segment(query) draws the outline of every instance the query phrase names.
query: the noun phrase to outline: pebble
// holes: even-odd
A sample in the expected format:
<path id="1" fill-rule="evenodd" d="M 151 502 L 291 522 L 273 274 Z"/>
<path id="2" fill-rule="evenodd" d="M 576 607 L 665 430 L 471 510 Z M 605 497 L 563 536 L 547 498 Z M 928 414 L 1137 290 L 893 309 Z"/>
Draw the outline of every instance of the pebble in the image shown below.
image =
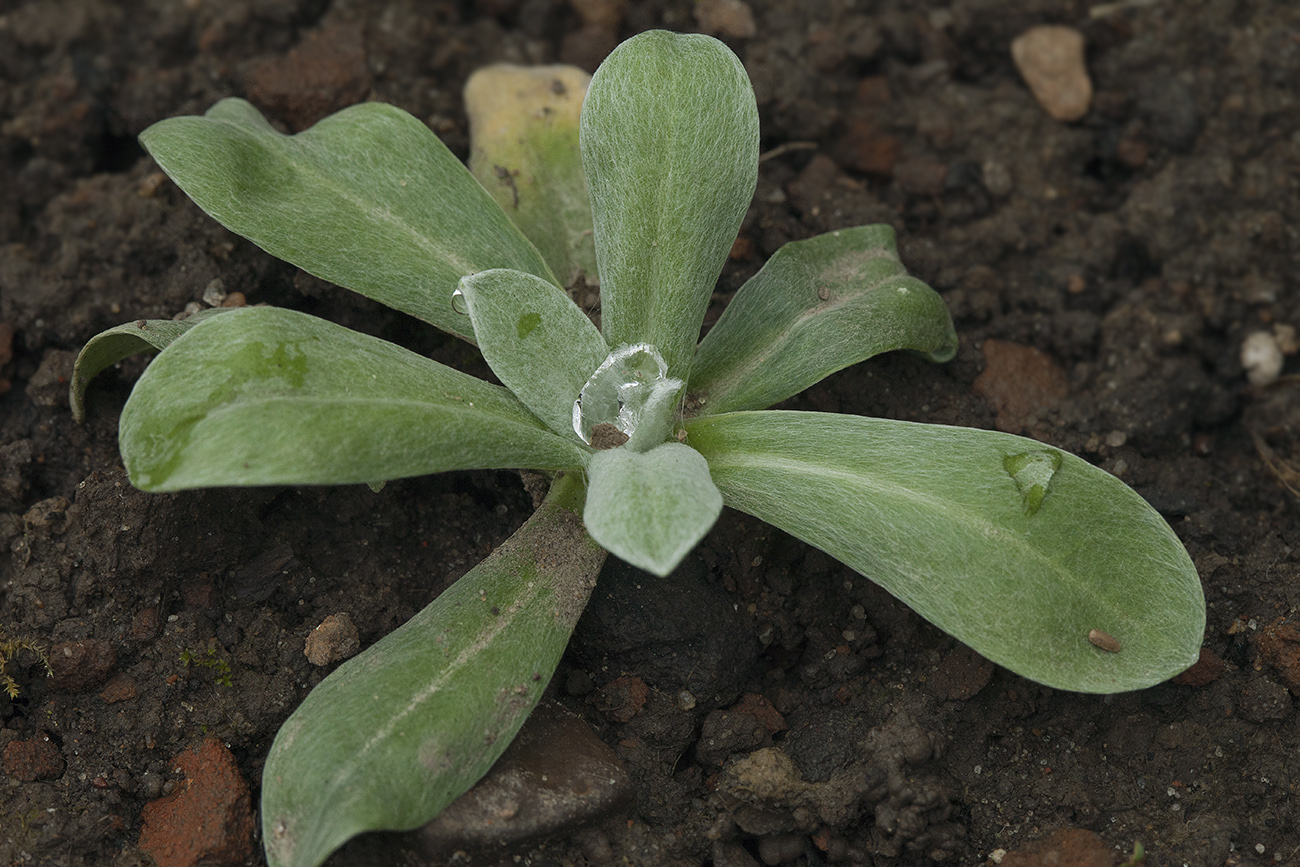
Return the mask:
<path id="1" fill-rule="evenodd" d="M 117 655 L 111 643 L 103 639 L 87 639 L 56 644 L 49 651 L 49 662 L 54 675 L 49 687 L 54 691 L 65 693 L 77 693 L 102 685 L 109 677 L 117 663 Z"/>
<path id="2" fill-rule="evenodd" d="M 1046 838 L 1034 841 L 1018 849 L 1004 854 L 998 863 L 1003 867 L 1047 867 L 1051 865 L 1070 865 L 1074 867 L 1113 867 L 1116 861 L 1115 853 L 1096 832 L 1078 828 L 1063 828 L 1056 831 Z"/>
<path id="3" fill-rule="evenodd" d="M 1246 336 L 1240 351 L 1240 362 L 1245 370 L 1249 382 L 1256 387 L 1267 386 L 1278 379 L 1284 364 L 1284 354 L 1274 334 L 1264 331 L 1256 331 Z"/>
<path id="4" fill-rule="evenodd" d="M 737 39 L 748 39 L 757 35 L 757 27 L 752 10 L 749 5 L 741 0 L 700 0 L 695 5 L 694 14 L 702 32 L 711 35 Z"/>
<path id="5" fill-rule="evenodd" d="M 5 747 L 3 753 L 3 768 L 5 773 L 25 782 L 54 779 L 63 775 L 66 764 L 59 748 L 50 738 L 48 734 L 41 732 L 28 739 L 10 741 Z"/>
<path id="6" fill-rule="evenodd" d="M 152 856 L 158 867 L 225 867 L 245 862 L 254 855 L 254 817 L 250 791 L 236 764 L 235 758 L 219 739 L 207 737 L 197 745 L 176 756 L 170 765 L 184 773 L 186 781 L 163 798 L 146 803 L 141 812 L 142 828 L 138 844 L 140 850 Z"/>
<path id="7" fill-rule="evenodd" d="M 982 346 L 986 361 L 986 368 L 974 381 L 973 390 L 997 412 L 995 426 L 1000 430 L 1011 433 L 1019 433 L 1047 411 L 1058 405 L 1068 394 L 1068 377 L 1051 357 L 1033 347 L 989 338 Z"/>
<path id="8" fill-rule="evenodd" d="M 1042 25 L 1027 30 L 1013 41 L 1011 51 L 1017 68 L 1038 102 L 1047 114 L 1057 120 L 1067 122 L 1077 121 L 1088 113 L 1092 97 L 1092 85 L 1086 68 L 1084 56 L 1084 38 L 1080 32 L 1068 27 L 1056 25 Z"/>
<path id="9" fill-rule="evenodd" d="M 578 717 L 553 702 L 544 702 L 537 707 L 518 735 L 482 780 L 416 833 L 421 846 L 433 862 L 441 863 L 456 851 L 509 847 L 618 815 L 632 806 L 635 794 L 631 779 L 614 752 Z"/>
<path id="10" fill-rule="evenodd" d="M 317 666 L 324 666 L 349 658 L 357 653 L 360 647 L 358 631 L 350 617 L 346 612 L 328 615 L 307 637 L 304 649 L 304 653 L 310 663 Z"/>

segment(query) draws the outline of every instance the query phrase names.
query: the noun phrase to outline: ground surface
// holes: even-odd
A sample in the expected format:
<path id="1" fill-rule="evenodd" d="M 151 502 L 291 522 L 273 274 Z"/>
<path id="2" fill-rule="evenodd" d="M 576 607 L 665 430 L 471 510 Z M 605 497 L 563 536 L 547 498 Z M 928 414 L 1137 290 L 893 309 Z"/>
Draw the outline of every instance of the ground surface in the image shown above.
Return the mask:
<path id="1" fill-rule="evenodd" d="M 1204 678 L 1107 698 L 1052 692 L 983 662 L 835 561 L 731 512 L 665 587 L 608 575 L 559 675 L 557 694 L 615 748 L 637 787 L 632 816 L 522 856 L 525 863 L 772 864 L 973 864 L 1061 827 L 1095 830 L 1116 855 L 1142 841 L 1153 865 L 1300 864 L 1300 743 L 1294 634 L 1278 623 L 1300 607 L 1300 512 L 1278 475 L 1300 458 L 1299 384 L 1250 387 L 1238 357 L 1247 334 L 1300 324 L 1300 6 L 1286 0 L 1155 2 L 768 2 L 752 0 L 757 34 L 729 40 L 755 80 L 766 151 L 803 141 L 763 162 L 757 196 L 717 296 L 718 306 L 785 241 L 864 222 L 894 223 L 908 267 L 945 294 L 963 342 L 955 362 L 939 367 L 901 356 L 876 359 L 824 381 L 789 406 L 1016 430 L 1078 453 L 1131 483 L 1172 525 L 1198 565 L 1209 604 Z M 134 140 L 147 124 L 243 94 L 290 130 L 363 98 L 391 101 L 425 120 L 462 156 L 468 144 L 459 93 L 467 73 L 487 61 L 596 63 L 615 41 L 652 26 L 696 29 L 692 3 L 675 0 L 584 7 L 593 24 L 554 0 L 449 2 L 0 2 L 0 378 L 0 626 L 55 649 L 53 679 L 25 651 L 9 664 L 21 695 L 0 700 L 0 864 L 139 864 L 142 811 L 213 750 L 239 812 L 241 777 L 256 792 L 264 755 L 280 722 L 326 672 L 303 658 L 305 636 L 328 615 L 347 611 L 368 646 L 511 534 L 532 508 L 518 476 L 501 471 L 407 480 L 384 488 L 280 489 L 146 496 L 127 485 L 116 449 L 116 417 L 143 360 L 127 361 L 92 388 L 87 424 L 73 423 L 65 396 L 72 355 L 95 332 L 131 319 L 172 317 L 214 284 L 248 299 L 311 311 L 482 373 L 472 350 L 277 262 L 214 224 L 159 175 Z M 1095 92 L 1088 115 L 1074 124 L 1050 119 L 1017 75 L 1008 46 L 1028 26 L 1062 22 L 1083 32 Z M 775 743 L 813 784 L 854 768 L 857 789 L 839 792 L 834 821 L 793 801 L 740 802 L 734 776 Z"/>

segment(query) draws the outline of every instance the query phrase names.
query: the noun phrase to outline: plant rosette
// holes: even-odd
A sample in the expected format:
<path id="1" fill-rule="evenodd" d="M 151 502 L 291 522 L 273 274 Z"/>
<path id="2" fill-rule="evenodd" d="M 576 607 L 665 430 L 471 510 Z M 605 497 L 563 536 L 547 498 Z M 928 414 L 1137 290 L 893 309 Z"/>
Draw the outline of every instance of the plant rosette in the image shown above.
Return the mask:
<path id="1" fill-rule="evenodd" d="M 653 30 L 622 43 L 590 79 L 557 69 L 501 73 L 540 77 L 556 110 L 528 112 L 474 99 L 472 175 L 421 122 L 389 104 L 356 104 L 291 137 L 277 132 L 247 101 L 224 99 L 202 117 L 176 117 L 147 128 L 140 140 L 163 169 L 206 213 L 274 255 L 476 344 L 502 384 L 498 387 L 376 338 L 291 310 L 263 307 L 208 312 L 179 322 L 139 320 L 99 334 L 81 352 L 71 391 L 76 414 L 92 375 L 135 351 L 161 350 L 137 383 L 120 416 L 120 446 L 131 483 L 150 492 L 213 486 L 364 483 L 467 468 L 532 468 L 553 474 L 549 496 L 515 535 L 406 624 L 342 665 L 309 694 L 276 736 L 262 778 L 263 835 L 270 864 L 312 867 L 360 831 L 413 828 L 427 821 L 484 775 L 532 709 L 557 665 L 607 552 L 663 577 L 708 533 L 724 504 L 760 518 L 841 560 L 992 661 L 1048 686 L 1097 694 L 1139 689 L 1167 679 L 1196 661 L 1206 619 L 1200 582 L 1183 546 L 1154 509 L 1112 475 L 1050 445 L 998 432 L 841 415 L 766 409 L 839 370 L 881 352 L 904 349 L 944 362 L 957 343 L 943 299 L 901 266 L 890 226 L 851 227 L 785 245 L 737 293 L 714 328 L 700 341 L 703 315 L 756 187 L 759 137 L 756 101 L 742 64 L 720 41 Z M 571 299 L 555 275 L 600 286 L 600 329 Z"/>

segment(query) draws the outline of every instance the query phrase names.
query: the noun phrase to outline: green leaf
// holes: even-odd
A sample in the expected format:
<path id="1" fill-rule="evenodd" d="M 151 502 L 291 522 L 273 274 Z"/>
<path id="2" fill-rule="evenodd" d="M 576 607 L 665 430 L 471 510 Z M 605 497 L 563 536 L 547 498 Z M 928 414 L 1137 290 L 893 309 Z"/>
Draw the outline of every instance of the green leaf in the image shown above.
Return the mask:
<path id="1" fill-rule="evenodd" d="M 212 308 L 199 311 L 182 320 L 139 320 L 111 328 L 91 338 L 78 354 L 70 387 L 70 402 L 75 421 L 80 423 L 85 419 L 84 396 L 90 381 L 105 369 L 126 358 L 141 352 L 161 350 L 198 323 L 213 315 L 226 312 L 234 308 Z"/>
<path id="2" fill-rule="evenodd" d="M 710 479 L 709 468 L 699 453 L 684 444 L 669 442 L 643 453 L 620 447 L 596 452 L 589 461 L 588 495 L 583 519 L 591 536 L 605 548 L 632 565 L 660 576 L 666 576 L 709 531 L 720 513 L 724 498 Z"/>
<path id="3" fill-rule="evenodd" d="M 919 614 L 996 663 L 1052 687 L 1096 694 L 1145 688 L 1181 672 L 1197 660 L 1206 621 L 1200 580 L 1183 546 L 1157 512 L 1118 479 L 1076 457 L 1032 440 L 996 432 L 816 413 L 767 411 L 710 416 L 687 421 L 688 442 L 702 453 L 727 504 L 762 519 L 831 554 L 907 603 Z M 1112 654 L 1092 645 L 1088 635 L 1094 628 L 1117 638 L 1122 649 Z"/>
<path id="4" fill-rule="evenodd" d="M 705 398 L 700 414 L 765 408 L 798 393 L 832 373 L 884 351 L 907 349 L 927 354 L 934 361 L 948 361 L 956 351 L 957 336 L 942 298 L 926 284 L 909 276 L 898 258 L 893 228 L 882 224 L 844 229 L 784 245 L 739 291 L 700 345 L 691 373 L 690 389 L 695 396 Z"/>
<path id="5" fill-rule="evenodd" d="M 177 117 L 158 122 L 141 133 L 141 143 L 182 190 L 218 222 L 273 254 L 309 272 L 468 339 L 467 321 L 452 309 L 451 296 L 461 275 L 503 266 L 554 280 L 541 256 L 464 167 L 423 123 L 394 106 L 368 102 L 343 109 L 293 137 L 275 131 L 252 105 L 240 99 L 224 99 L 202 116 Z"/>
<path id="6" fill-rule="evenodd" d="M 370 483 L 388 479 L 465 468 L 561 468 L 582 466 L 585 452 L 549 431 L 507 391 L 383 341 L 298 312 L 268 307 L 241 308 L 206 320 L 172 342 L 147 368 L 121 413 L 120 445 L 131 482 L 144 490 L 161 491 L 222 485 Z"/>
<path id="7" fill-rule="evenodd" d="M 645 342 L 656 346 L 668 364 L 669 375 L 686 381 L 707 304 L 751 199 L 756 184 L 759 135 L 755 98 L 743 65 L 723 44 L 707 36 L 650 31 L 629 39 L 614 50 L 596 72 L 589 87 L 581 119 L 581 148 L 591 196 L 601 283 L 602 330 L 610 347 Z"/>
<path id="8" fill-rule="evenodd" d="M 596 327 L 562 290 L 549 282 L 522 272 L 499 269 L 482 272 L 461 280 L 460 287 L 483 355 L 500 381 L 541 420 L 562 437 L 578 440 L 573 423 L 573 406 L 587 380 L 610 352 Z"/>
<path id="9" fill-rule="evenodd" d="M 554 493 L 516 534 L 404 625 L 341 666 L 313 690 L 276 735 L 261 778 L 263 835 L 271 867 L 316 867 L 338 846 L 361 831 L 410 829 L 425 823 L 481 778 L 509 744 L 547 686 L 592 588 L 606 553 L 587 537 L 573 509 L 580 508 L 580 483 L 576 475 L 568 478 L 579 490 Z"/>
<path id="10" fill-rule="evenodd" d="M 577 67 L 560 65 L 529 67 L 498 64 L 478 69 L 465 84 L 464 99 L 470 125 L 470 171 L 537 248 L 566 287 L 571 287 L 580 279 L 591 285 L 598 285 L 591 210 L 579 148 L 579 117 L 590 75 Z"/>

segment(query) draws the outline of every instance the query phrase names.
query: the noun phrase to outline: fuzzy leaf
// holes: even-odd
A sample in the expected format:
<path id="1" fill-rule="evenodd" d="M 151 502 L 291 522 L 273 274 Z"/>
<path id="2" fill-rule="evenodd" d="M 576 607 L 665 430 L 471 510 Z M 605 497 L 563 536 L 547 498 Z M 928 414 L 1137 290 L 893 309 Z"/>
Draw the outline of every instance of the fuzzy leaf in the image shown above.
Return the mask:
<path id="1" fill-rule="evenodd" d="M 338 668 L 316 687 L 280 729 L 267 759 L 262 778 L 263 835 L 270 867 L 316 867 L 344 841 L 365 830 L 409 830 L 426 822 L 481 778 L 511 741 L 548 684 L 596 580 L 605 553 L 586 536 L 571 504 L 557 503 L 553 494 L 517 533 L 408 622 Z"/>
<path id="2" fill-rule="evenodd" d="M 227 312 L 233 308 L 210 308 L 196 313 L 182 320 L 139 320 L 111 328 L 91 338 L 78 354 L 70 387 L 70 403 L 75 420 L 81 423 L 85 419 L 84 398 L 86 389 L 93 378 L 105 369 L 128 357 L 143 352 L 161 350 L 198 323 L 216 314 Z"/>
<path id="3" fill-rule="evenodd" d="M 509 392 L 383 341 L 298 312 L 268 307 L 237 309 L 201 323 L 171 343 L 151 364 L 136 385 L 120 419 L 120 445 L 131 482 L 144 490 L 163 491 L 222 485 L 367 483 L 446 470 L 472 468 L 557 468 L 582 466 L 584 451 L 546 429 Z"/>
<path id="4" fill-rule="evenodd" d="M 590 458 L 587 502 L 583 517 L 588 531 L 599 544 L 632 565 L 660 576 L 667 575 L 709 531 L 720 513 L 724 499 L 710 479 L 709 468 L 700 454 L 690 447 L 672 441 L 642 453 L 619 447 L 597 452 Z"/>
<path id="5" fill-rule="evenodd" d="M 578 440 L 573 424 L 573 404 L 593 371 L 604 361 L 609 351 L 597 328 L 564 292 L 549 282 L 522 272 L 499 269 L 482 272 L 462 279 L 460 286 L 479 346 L 496 376 L 539 418 L 562 437 Z"/>
<path id="6" fill-rule="evenodd" d="M 711 416 L 687 421 L 688 441 L 706 457 L 713 478 L 728 505 L 758 517 L 833 555 L 910 605 L 919 614 L 996 663 L 1052 687 L 1096 694 L 1145 688 L 1181 672 L 1196 661 L 1204 632 L 1205 606 L 1198 575 L 1182 545 L 1159 514 L 1118 479 L 1076 457 L 1032 440 L 997 432 L 817 413 L 766 411 Z M 1122 650 L 1108 653 L 1088 641 L 1094 628 L 1117 638 Z"/>
<path id="7" fill-rule="evenodd" d="M 462 275 L 503 266 L 555 280 L 538 252 L 456 158 L 422 122 L 392 105 L 365 103 L 349 107 L 290 137 L 275 131 L 249 102 L 234 98 L 219 101 L 204 115 L 166 119 L 144 130 L 139 140 L 164 170 L 207 214 L 268 252 L 311 273 L 471 340 L 466 319 L 452 309 L 451 296 Z"/>
<path id="8" fill-rule="evenodd" d="M 609 345 L 650 343 L 665 357 L 671 377 L 686 380 L 707 304 L 751 199 L 756 184 L 759 135 L 756 102 L 743 65 L 723 44 L 707 36 L 650 31 L 629 39 L 614 50 L 596 72 L 589 87 L 581 119 L 581 148 L 591 197 L 601 284 L 602 330 Z"/>
<path id="9" fill-rule="evenodd" d="M 881 224 L 844 229 L 784 245 L 739 291 L 700 345 L 691 373 L 690 392 L 706 398 L 700 414 L 765 408 L 796 394 L 834 372 L 884 351 L 907 349 L 927 354 L 932 361 L 948 361 L 956 351 L 957 336 L 942 298 L 926 284 L 909 276 L 898 258 L 893 228 Z"/>
<path id="10" fill-rule="evenodd" d="M 470 171 L 544 256 L 552 271 L 568 288 L 580 279 L 590 285 L 598 284 L 590 205 L 579 151 L 579 116 L 590 75 L 577 67 L 564 65 L 529 67 L 498 64 L 478 69 L 465 84 L 464 99 L 470 125 Z"/>

